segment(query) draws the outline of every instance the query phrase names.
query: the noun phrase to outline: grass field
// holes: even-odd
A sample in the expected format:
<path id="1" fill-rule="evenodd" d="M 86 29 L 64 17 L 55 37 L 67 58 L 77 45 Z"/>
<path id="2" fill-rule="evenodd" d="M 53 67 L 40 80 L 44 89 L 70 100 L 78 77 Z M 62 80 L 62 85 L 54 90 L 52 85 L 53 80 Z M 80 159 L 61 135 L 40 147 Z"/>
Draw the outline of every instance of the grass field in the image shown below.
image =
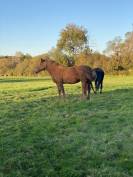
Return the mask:
<path id="1" fill-rule="evenodd" d="M 47 78 L 0 78 L 0 177 L 133 177 L 133 76 L 106 76 L 104 84 L 104 92 L 102 95 L 98 94 L 97 95 L 91 94 L 91 100 L 80 100 L 81 88 L 80 84 L 72 85 L 66 85 L 65 87 L 68 97 L 64 100 L 60 100 L 57 96 L 57 91 L 55 86 L 51 80 Z"/>

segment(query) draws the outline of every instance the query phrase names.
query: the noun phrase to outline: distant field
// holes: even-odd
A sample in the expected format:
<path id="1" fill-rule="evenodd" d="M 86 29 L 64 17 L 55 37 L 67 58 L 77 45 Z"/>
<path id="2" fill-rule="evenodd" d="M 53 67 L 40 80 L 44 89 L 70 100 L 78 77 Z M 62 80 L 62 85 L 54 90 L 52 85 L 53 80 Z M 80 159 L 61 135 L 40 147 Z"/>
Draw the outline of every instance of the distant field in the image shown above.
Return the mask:
<path id="1" fill-rule="evenodd" d="M 57 90 L 54 83 L 48 78 L 0 78 L 0 177 L 133 177 L 133 76 L 106 76 L 104 83 L 104 93 L 95 95 L 92 92 L 90 101 L 80 99 L 81 91 L 81 85 L 79 84 L 64 86 L 68 97 L 64 100 L 60 100 L 57 96 Z"/>

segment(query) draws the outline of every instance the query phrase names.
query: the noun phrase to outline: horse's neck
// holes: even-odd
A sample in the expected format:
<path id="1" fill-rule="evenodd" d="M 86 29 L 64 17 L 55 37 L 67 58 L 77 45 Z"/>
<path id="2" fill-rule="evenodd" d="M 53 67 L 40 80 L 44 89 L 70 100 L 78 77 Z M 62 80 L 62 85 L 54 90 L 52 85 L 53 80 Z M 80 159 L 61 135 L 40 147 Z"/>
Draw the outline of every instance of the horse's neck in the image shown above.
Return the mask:
<path id="1" fill-rule="evenodd" d="M 49 74 L 53 77 L 55 74 L 56 70 L 58 66 L 59 65 L 53 64 L 49 65 L 48 63 L 47 68 L 47 70 Z"/>

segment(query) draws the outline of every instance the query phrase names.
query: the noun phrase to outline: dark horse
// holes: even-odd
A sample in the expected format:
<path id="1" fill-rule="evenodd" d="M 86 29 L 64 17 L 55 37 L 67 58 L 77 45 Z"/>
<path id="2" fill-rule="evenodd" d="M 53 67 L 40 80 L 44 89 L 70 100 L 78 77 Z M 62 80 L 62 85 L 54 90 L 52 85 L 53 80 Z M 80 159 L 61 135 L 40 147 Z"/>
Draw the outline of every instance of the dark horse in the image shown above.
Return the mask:
<path id="1" fill-rule="evenodd" d="M 44 70 L 47 70 L 50 75 L 51 75 L 52 79 L 56 84 L 58 89 L 59 96 L 61 96 L 62 93 L 64 97 L 65 95 L 65 93 L 63 84 L 73 84 L 77 83 L 81 81 L 82 85 L 82 94 L 83 98 L 90 98 L 90 91 L 92 84 L 91 80 L 92 81 L 96 79 L 96 75 L 95 71 L 94 71 L 88 66 L 82 65 L 78 66 L 66 67 L 62 65 L 55 62 L 56 61 L 50 60 L 48 57 L 44 59 L 41 59 L 40 64 L 35 70 L 35 73 L 37 73 Z M 87 94 L 88 92 L 88 96 Z"/>
<path id="2" fill-rule="evenodd" d="M 99 68 L 95 68 L 92 70 L 96 72 L 95 88 L 96 92 L 100 90 L 100 93 L 102 93 L 103 84 L 104 74 L 104 73 L 103 69 Z"/>

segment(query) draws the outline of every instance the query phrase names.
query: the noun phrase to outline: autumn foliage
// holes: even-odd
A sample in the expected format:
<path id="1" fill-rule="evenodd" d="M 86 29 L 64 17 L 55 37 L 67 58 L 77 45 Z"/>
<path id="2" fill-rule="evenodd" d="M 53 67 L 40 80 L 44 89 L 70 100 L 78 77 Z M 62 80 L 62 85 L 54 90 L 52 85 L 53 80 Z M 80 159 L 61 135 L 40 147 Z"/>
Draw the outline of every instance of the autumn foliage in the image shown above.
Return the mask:
<path id="1" fill-rule="evenodd" d="M 62 31 L 61 29 L 60 35 L 55 48 L 53 48 L 45 54 L 33 57 L 32 56 L 28 54 L 24 54 L 21 52 L 16 52 L 15 56 L 0 56 L 0 76 L 34 76 L 34 71 L 33 73 L 34 68 L 39 64 L 40 58 L 45 56 L 46 55 L 60 63 L 67 66 L 71 66 L 75 64 L 77 65 L 84 64 L 91 66 L 92 68 L 99 67 L 103 68 L 104 69 L 106 73 L 117 74 L 128 74 L 133 72 L 133 32 L 127 32 L 123 40 L 121 37 L 117 37 L 107 43 L 107 46 L 103 54 L 96 52 L 91 49 L 90 48 L 88 44 L 89 42 L 87 36 L 87 30 L 81 26 L 79 26 L 72 24 L 68 24 Z M 39 75 L 44 75 L 45 73 L 43 72 Z"/>

